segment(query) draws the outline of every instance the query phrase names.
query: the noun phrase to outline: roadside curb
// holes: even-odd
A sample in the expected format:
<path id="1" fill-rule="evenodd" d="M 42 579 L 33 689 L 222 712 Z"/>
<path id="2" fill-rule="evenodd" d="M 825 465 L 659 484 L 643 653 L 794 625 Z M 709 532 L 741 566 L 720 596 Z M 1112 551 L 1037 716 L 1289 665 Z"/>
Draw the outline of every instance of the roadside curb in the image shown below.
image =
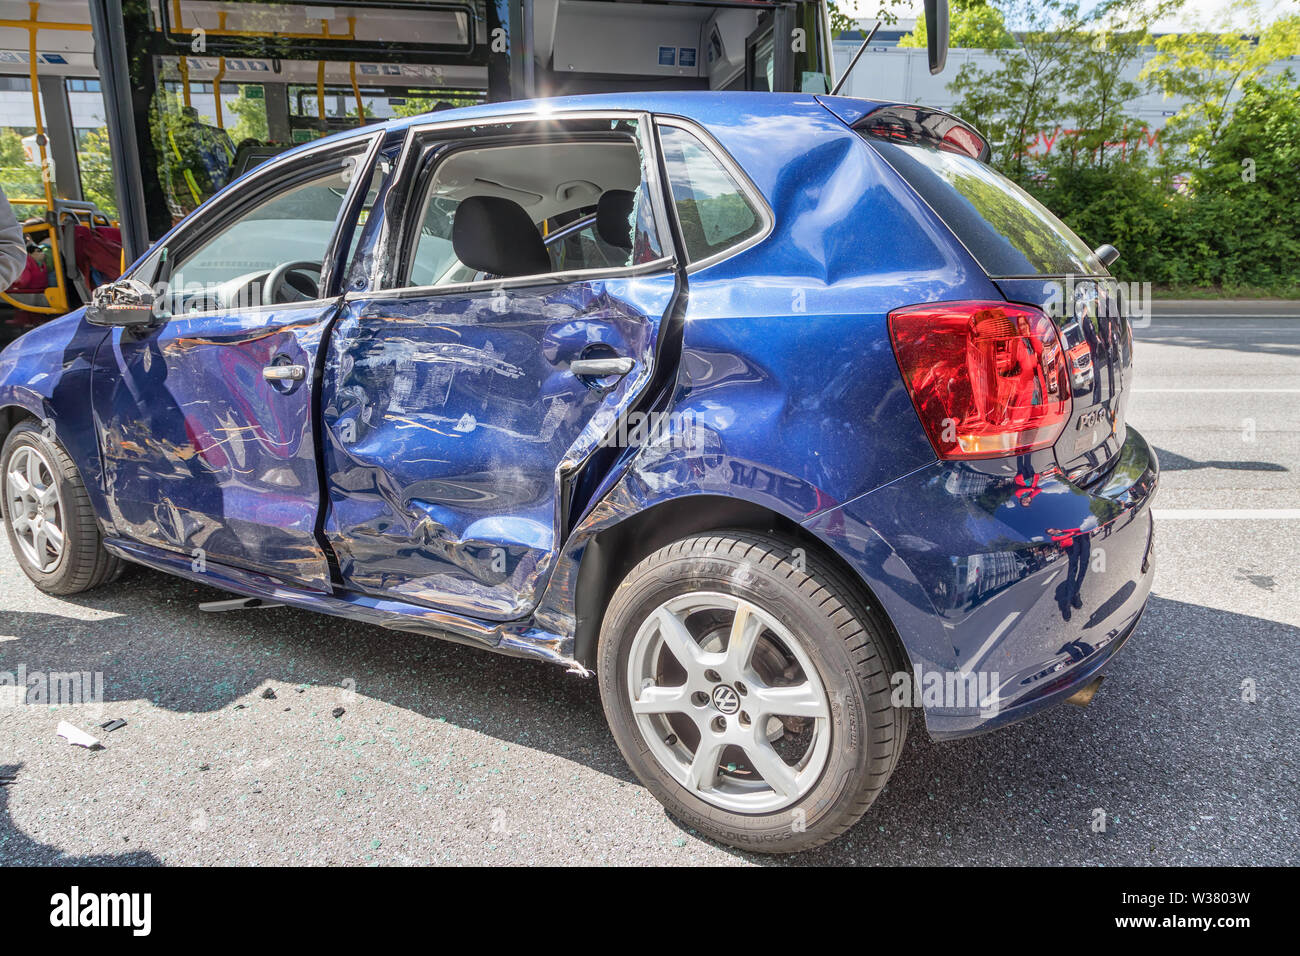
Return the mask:
<path id="1" fill-rule="evenodd" d="M 1232 299 L 1198 300 L 1155 299 L 1152 303 L 1154 318 L 1165 316 L 1177 316 L 1210 317 L 1228 319 L 1287 318 L 1300 319 L 1300 300 L 1271 299 L 1251 300 Z"/>

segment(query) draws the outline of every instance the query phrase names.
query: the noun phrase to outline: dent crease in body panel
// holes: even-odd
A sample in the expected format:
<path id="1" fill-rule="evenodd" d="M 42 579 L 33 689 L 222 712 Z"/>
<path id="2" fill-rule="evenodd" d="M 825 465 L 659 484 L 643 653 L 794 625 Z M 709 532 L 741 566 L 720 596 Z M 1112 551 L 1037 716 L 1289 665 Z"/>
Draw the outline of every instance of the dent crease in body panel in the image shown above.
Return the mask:
<path id="1" fill-rule="evenodd" d="M 439 296 L 351 301 L 333 332 L 325 373 L 324 438 L 331 495 L 325 530 L 348 587 L 496 620 L 512 620 L 531 612 L 550 572 L 561 535 L 561 481 L 606 437 L 621 408 L 643 390 L 651 377 L 659 318 L 668 307 L 677 277 L 668 275 L 592 280 L 569 286 L 443 294 Z M 633 356 L 636 370 L 618 382 L 594 387 L 568 371 L 569 362 L 594 353 Z"/>

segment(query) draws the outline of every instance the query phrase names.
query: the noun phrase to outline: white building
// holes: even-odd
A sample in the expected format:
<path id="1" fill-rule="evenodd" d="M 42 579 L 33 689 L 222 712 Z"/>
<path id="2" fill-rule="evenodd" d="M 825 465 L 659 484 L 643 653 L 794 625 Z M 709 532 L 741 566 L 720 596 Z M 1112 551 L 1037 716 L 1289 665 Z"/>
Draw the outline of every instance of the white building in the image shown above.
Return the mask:
<path id="1" fill-rule="evenodd" d="M 950 49 L 944 72 L 937 76 L 929 74 L 926 49 L 898 48 L 892 33 L 882 44 L 873 39 L 872 45 L 859 61 L 841 93 L 850 96 L 872 99 L 923 104 L 949 110 L 954 109 L 956 98 L 946 87 L 964 66 L 973 62 L 980 70 L 993 71 L 1001 65 L 994 51 L 967 49 Z M 1186 102 L 1178 98 L 1166 98 L 1155 90 L 1127 104 L 1125 109 L 1143 123 L 1150 134 L 1155 134 Z M 840 38 L 833 43 L 837 75 L 842 75 L 862 42 Z M 1034 152 L 1053 148 L 1063 130 L 1042 130 Z M 1270 65 L 1269 73 L 1279 73 L 1290 67 L 1293 73 L 1300 77 L 1300 54 Z M 1153 49 L 1125 71 L 1126 78 L 1136 81 L 1140 70 L 1155 54 Z"/>

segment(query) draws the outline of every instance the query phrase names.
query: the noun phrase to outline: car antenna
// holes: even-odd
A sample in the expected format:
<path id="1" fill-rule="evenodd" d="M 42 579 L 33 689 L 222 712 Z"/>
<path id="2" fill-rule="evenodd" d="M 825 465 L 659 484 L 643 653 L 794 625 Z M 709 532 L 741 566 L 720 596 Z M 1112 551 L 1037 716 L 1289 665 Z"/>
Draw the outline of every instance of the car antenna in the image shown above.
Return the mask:
<path id="1" fill-rule="evenodd" d="M 856 52 L 847 68 L 831 91 L 831 95 L 837 95 L 842 88 L 864 52 L 881 25 L 882 21 L 877 20 L 859 48 Z"/>

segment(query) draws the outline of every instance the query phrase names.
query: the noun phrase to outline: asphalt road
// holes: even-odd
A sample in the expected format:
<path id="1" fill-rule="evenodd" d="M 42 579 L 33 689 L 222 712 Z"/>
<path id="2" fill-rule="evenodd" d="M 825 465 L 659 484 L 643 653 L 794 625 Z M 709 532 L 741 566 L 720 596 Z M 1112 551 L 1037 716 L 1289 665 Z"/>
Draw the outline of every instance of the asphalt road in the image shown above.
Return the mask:
<path id="1" fill-rule="evenodd" d="M 1290 664 L 1300 647 L 1300 477 L 1300 303 L 1274 304 L 1160 303 L 1151 326 L 1137 330 L 1137 384 L 1129 419 L 1159 450 L 1164 470 L 1159 501 L 1158 576 L 1149 612 L 1089 709 L 1062 708 L 981 739 L 935 745 L 916 718 L 899 769 L 871 813 L 843 839 L 793 860 L 751 857 L 706 841 L 677 825 L 631 777 L 606 731 L 595 684 L 551 667 L 284 608 L 212 615 L 195 607 L 220 593 L 142 570 L 112 588 L 65 600 L 39 594 L 0 546 L 0 670 L 103 672 L 103 716 L 79 710 L 0 706 L 0 863 L 237 864 L 589 863 L 1294 864 L 1300 861 L 1300 696 Z M 60 718 L 91 730 L 110 717 L 127 720 L 93 753 L 55 736 Z M 1106 831 L 1093 832 L 1098 808 L 1106 812 Z M 1246 681 L 1254 682 L 1254 702 L 1242 700 Z"/>

